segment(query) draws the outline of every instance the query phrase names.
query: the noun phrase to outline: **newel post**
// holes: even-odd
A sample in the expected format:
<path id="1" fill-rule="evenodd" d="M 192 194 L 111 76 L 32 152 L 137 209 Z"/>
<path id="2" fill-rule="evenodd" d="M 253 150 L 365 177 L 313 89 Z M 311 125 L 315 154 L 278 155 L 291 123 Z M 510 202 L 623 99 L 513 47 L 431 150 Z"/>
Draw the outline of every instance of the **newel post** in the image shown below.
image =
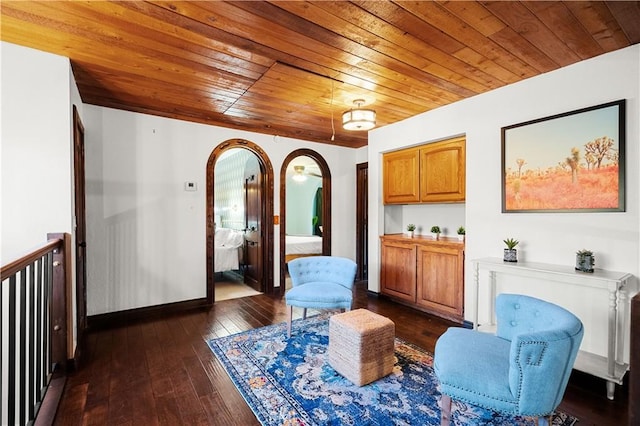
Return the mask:
<path id="1" fill-rule="evenodd" d="M 68 307 L 71 296 L 71 235 L 67 233 L 50 233 L 46 235 L 49 240 L 54 239 L 60 239 L 61 243 L 53 252 L 53 270 L 51 287 L 50 291 L 51 311 L 51 325 L 52 335 L 51 350 L 52 362 L 64 370 L 67 365 L 69 343 L 72 332 L 69 327 L 73 327 L 68 317 L 69 313 Z"/>

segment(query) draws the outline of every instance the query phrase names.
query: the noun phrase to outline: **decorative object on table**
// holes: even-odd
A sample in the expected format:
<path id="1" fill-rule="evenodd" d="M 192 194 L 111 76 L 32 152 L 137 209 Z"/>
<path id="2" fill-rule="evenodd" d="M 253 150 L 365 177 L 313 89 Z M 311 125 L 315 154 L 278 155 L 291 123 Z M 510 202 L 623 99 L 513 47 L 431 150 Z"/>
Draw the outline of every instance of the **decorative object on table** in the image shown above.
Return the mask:
<path id="1" fill-rule="evenodd" d="M 407 232 L 407 234 L 409 237 L 413 237 L 414 236 L 414 232 L 416 228 L 415 224 L 408 224 L 406 228 Z"/>
<path id="2" fill-rule="evenodd" d="M 576 252 L 576 261 L 575 270 L 580 270 L 578 271 L 593 273 L 594 269 L 595 257 L 592 251 L 583 249 Z"/>
<path id="3" fill-rule="evenodd" d="M 502 212 L 625 212 L 625 99 L 594 106 L 501 128 L 502 140 Z"/>
<path id="4" fill-rule="evenodd" d="M 466 406 L 480 405 L 506 414 L 536 417 L 536 424 L 552 424 L 552 416 L 562 400 L 584 333 L 583 324 L 574 314 L 559 306 L 540 299 L 522 295 L 502 293 L 495 298 L 497 328 L 495 334 L 451 326 L 436 342 L 433 368 L 440 382 L 442 415 L 442 425 L 449 425 L 451 400 L 456 400 Z M 474 362 L 474 369 L 460 368 Z"/>
<path id="5" fill-rule="evenodd" d="M 441 231 L 440 227 L 436 225 L 437 226 L 432 226 L 430 230 L 432 237 L 437 240 L 439 239 L 439 236 Z"/>
<path id="6" fill-rule="evenodd" d="M 458 240 L 463 241 L 465 240 L 466 231 L 464 226 L 460 226 L 457 230 L 457 232 Z"/>
<path id="7" fill-rule="evenodd" d="M 330 366 L 328 357 L 329 329 L 328 315 L 318 315 L 305 320 L 297 319 L 293 321 L 294 332 L 290 340 L 286 338 L 285 323 L 250 330 L 235 335 L 209 340 L 208 345 L 262 425 L 266 426 L 307 424 L 312 425 L 406 424 L 419 425 L 438 425 L 440 421 L 439 403 L 441 396 L 432 366 L 433 358 L 431 354 L 420 348 L 396 338 L 394 343 L 396 362 L 391 374 L 368 385 L 358 387 L 339 374 Z M 467 426 L 484 424 L 534 426 L 534 419 L 502 414 L 475 406 L 453 403 L 452 416 L 456 425 Z M 554 416 L 554 426 L 571 426 L 577 419 L 557 412 Z"/>
<path id="8" fill-rule="evenodd" d="M 517 251 L 515 248 L 519 243 L 519 241 L 512 238 L 509 238 L 502 241 L 508 246 L 504 250 L 504 256 L 503 260 L 507 262 L 517 262 Z"/>

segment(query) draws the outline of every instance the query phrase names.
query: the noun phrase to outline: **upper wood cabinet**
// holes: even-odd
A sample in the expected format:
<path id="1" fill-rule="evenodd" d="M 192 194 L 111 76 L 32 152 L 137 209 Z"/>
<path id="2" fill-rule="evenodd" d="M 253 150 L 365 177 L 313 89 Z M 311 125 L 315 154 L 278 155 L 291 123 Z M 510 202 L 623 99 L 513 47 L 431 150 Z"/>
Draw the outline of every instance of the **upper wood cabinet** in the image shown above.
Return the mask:
<path id="1" fill-rule="evenodd" d="M 465 137 L 460 137 L 452 139 L 383 154 L 383 204 L 399 204 L 449 202 L 460 202 L 465 200 L 466 163 Z"/>
<path id="2" fill-rule="evenodd" d="M 420 189 L 419 185 L 420 163 L 420 148 L 413 148 L 383 154 L 383 182 L 384 204 L 399 204 L 416 203 L 420 202 Z"/>
<path id="3" fill-rule="evenodd" d="M 452 140 L 430 144 L 420 148 L 420 202 L 456 202 L 465 200 L 466 163 L 465 138 L 461 137 Z"/>

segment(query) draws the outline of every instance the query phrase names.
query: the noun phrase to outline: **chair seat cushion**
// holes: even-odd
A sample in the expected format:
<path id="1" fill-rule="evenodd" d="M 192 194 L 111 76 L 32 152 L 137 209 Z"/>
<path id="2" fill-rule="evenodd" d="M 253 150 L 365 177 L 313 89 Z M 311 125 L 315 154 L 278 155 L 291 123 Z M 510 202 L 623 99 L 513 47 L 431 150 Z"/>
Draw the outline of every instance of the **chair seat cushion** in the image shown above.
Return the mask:
<path id="1" fill-rule="evenodd" d="M 315 308 L 320 309 L 324 308 L 333 309 L 350 309 L 353 295 L 352 290 L 345 287 L 339 284 L 328 282 L 309 282 L 292 288 L 285 294 L 286 304 L 306 308 Z"/>
<path id="2" fill-rule="evenodd" d="M 494 335 L 461 328 L 450 328 L 437 340 L 434 359 L 434 369 L 440 381 L 441 392 L 453 398 L 490 409 L 506 412 L 515 413 L 517 409 L 517 398 L 512 394 L 509 384 L 509 368 L 510 342 Z"/>

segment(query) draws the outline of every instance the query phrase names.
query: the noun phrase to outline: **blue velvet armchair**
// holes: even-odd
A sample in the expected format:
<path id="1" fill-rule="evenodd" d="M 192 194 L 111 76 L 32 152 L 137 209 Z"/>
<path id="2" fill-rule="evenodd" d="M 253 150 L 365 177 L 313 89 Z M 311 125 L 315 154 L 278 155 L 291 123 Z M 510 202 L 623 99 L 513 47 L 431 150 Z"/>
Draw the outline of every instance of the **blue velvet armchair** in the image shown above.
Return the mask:
<path id="1" fill-rule="evenodd" d="M 303 308 L 303 318 L 306 318 L 307 308 L 324 309 L 332 309 L 351 310 L 353 295 L 353 287 L 356 271 L 356 263 L 346 258 L 330 256 L 311 256 L 298 258 L 288 262 L 288 268 L 292 283 L 292 287 L 285 295 L 287 310 L 287 335 L 291 337 L 291 325 L 294 306 Z"/>
<path id="2" fill-rule="evenodd" d="M 450 420 L 451 398 L 503 413 L 542 418 L 543 422 L 547 421 L 562 400 L 584 332 L 582 323 L 577 317 L 560 306 L 538 299 L 522 295 L 500 294 L 496 300 L 497 331 L 495 335 L 462 328 L 449 328 L 436 343 L 434 359 L 434 370 L 440 382 L 442 415 L 441 424 L 448 425 Z"/>

